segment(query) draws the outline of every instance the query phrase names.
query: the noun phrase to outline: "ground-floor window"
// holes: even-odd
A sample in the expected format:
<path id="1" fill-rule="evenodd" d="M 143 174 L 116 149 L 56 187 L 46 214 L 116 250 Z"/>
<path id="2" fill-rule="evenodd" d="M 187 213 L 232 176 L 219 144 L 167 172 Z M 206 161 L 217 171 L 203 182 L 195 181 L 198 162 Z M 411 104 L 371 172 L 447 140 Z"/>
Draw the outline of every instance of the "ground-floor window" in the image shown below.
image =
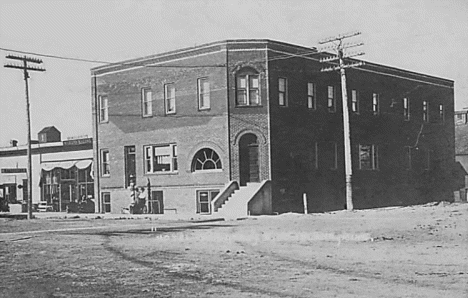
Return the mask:
<path id="1" fill-rule="evenodd" d="M 110 192 L 102 192 L 102 197 L 101 195 L 103 202 L 103 208 L 105 213 L 110 213 L 111 211 L 111 199 Z"/>
<path id="2" fill-rule="evenodd" d="M 219 194 L 219 190 L 215 189 L 217 190 L 201 190 L 197 191 L 197 213 L 204 214 L 211 214 L 211 201 Z"/>
<path id="3" fill-rule="evenodd" d="M 359 145 L 359 159 L 360 169 L 363 170 L 376 170 L 379 168 L 378 157 L 378 146 L 374 145 L 361 145 L 363 144 Z"/>

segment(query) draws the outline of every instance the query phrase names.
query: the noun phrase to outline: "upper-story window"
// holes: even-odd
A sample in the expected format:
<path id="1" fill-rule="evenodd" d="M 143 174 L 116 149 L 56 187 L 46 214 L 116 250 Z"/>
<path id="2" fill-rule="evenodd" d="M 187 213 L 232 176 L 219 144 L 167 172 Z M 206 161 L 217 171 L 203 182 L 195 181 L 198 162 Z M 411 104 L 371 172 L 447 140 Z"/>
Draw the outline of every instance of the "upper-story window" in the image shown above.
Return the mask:
<path id="1" fill-rule="evenodd" d="M 279 78 L 278 81 L 278 100 L 279 106 L 286 106 L 288 105 L 287 90 L 287 79 L 285 78 Z"/>
<path id="2" fill-rule="evenodd" d="M 374 115 L 379 115 L 380 111 L 380 95 L 377 93 L 373 93 L 372 110 Z"/>
<path id="3" fill-rule="evenodd" d="M 409 98 L 403 98 L 403 112 L 404 120 L 409 121 L 410 119 L 410 102 Z"/>
<path id="4" fill-rule="evenodd" d="M 207 78 L 201 78 L 199 79 L 198 80 L 198 93 L 197 91 L 198 99 L 198 106 L 199 110 L 208 109 L 210 109 L 210 84 Z"/>
<path id="5" fill-rule="evenodd" d="M 108 117 L 108 97 L 106 96 L 99 96 L 99 118 L 100 122 L 108 122 L 109 118 Z"/>
<path id="6" fill-rule="evenodd" d="M 175 91 L 175 87 L 173 83 L 169 84 L 165 84 L 164 87 L 165 108 L 166 115 L 167 114 L 175 114 L 176 112 L 176 106 Z"/>
<path id="7" fill-rule="evenodd" d="M 177 155 L 177 144 L 169 144 L 167 145 L 158 145 L 144 146 L 145 169 L 145 173 L 171 172 L 175 172 L 178 170 Z"/>
<path id="8" fill-rule="evenodd" d="M 425 122 L 429 122 L 429 105 L 428 101 L 424 100 L 422 104 L 423 106 L 422 105 L 423 113 L 423 121 Z"/>
<path id="9" fill-rule="evenodd" d="M 248 70 L 250 71 L 242 71 L 237 74 L 236 79 L 236 106 L 256 106 L 260 105 L 260 98 L 259 85 L 260 87 L 259 77 L 258 73 Z"/>
<path id="10" fill-rule="evenodd" d="M 152 110 L 152 93 L 151 89 L 147 88 L 143 88 L 142 91 L 142 96 L 141 100 L 142 104 L 142 113 L 143 117 L 153 116 L 152 115 L 153 111 Z"/>
<path id="11" fill-rule="evenodd" d="M 328 86 L 328 92 L 327 107 L 329 112 L 336 112 L 336 94 L 335 87 L 333 86 Z"/>
<path id="12" fill-rule="evenodd" d="M 316 108 L 316 84 L 311 82 L 309 82 L 307 86 L 308 88 L 308 95 L 307 100 L 308 108 L 311 109 L 315 110 Z"/>
<path id="13" fill-rule="evenodd" d="M 357 90 L 351 90 L 351 108 L 352 112 L 357 113 L 358 115 L 359 111 L 359 99 Z"/>
<path id="14" fill-rule="evenodd" d="M 440 104 L 439 107 L 439 116 L 438 114 L 439 118 L 439 122 L 444 122 L 445 118 L 445 112 L 443 104 Z"/>

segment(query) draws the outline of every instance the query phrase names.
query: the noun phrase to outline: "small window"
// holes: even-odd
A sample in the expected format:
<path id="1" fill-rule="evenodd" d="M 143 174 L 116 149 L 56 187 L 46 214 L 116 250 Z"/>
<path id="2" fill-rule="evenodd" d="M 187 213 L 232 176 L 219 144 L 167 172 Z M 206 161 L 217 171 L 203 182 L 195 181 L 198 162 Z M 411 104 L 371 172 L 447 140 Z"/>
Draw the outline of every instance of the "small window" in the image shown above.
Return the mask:
<path id="1" fill-rule="evenodd" d="M 358 94 L 357 90 L 351 90 L 351 108 L 352 112 L 358 114 L 359 112 L 359 101 Z"/>
<path id="2" fill-rule="evenodd" d="M 143 88 L 142 91 L 142 100 L 141 98 L 142 106 L 142 113 L 143 117 L 147 117 L 152 116 L 152 93 L 151 89 Z"/>
<path id="3" fill-rule="evenodd" d="M 363 170 L 376 170 L 379 168 L 378 159 L 378 147 L 375 145 L 359 145 L 359 159 L 360 169 Z"/>
<path id="4" fill-rule="evenodd" d="M 169 173 L 178 171 L 177 154 L 177 145 L 173 144 L 167 145 L 145 146 L 144 149 L 145 169 L 145 173 L 156 173 L 165 172 Z"/>
<path id="5" fill-rule="evenodd" d="M 432 166 L 431 159 L 431 151 L 429 150 L 424 150 L 424 170 L 429 171 L 431 170 L 431 164 Z"/>
<path id="6" fill-rule="evenodd" d="M 328 96 L 327 105 L 328 111 L 333 113 L 336 112 L 336 94 L 335 87 L 333 86 L 328 86 Z"/>
<path id="7" fill-rule="evenodd" d="M 283 78 L 279 78 L 278 81 L 278 92 L 279 106 L 286 106 L 288 105 L 287 92 L 287 79 Z"/>
<path id="8" fill-rule="evenodd" d="M 410 120 L 410 102 L 409 98 L 403 98 L 403 114 L 405 122 Z"/>
<path id="9" fill-rule="evenodd" d="M 256 106 L 260 105 L 259 84 L 259 75 L 252 73 L 250 74 L 237 74 L 236 91 L 236 106 Z"/>
<path id="10" fill-rule="evenodd" d="M 407 171 L 412 169 L 412 148 L 410 146 L 406 146 L 405 149 L 405 163 Z"/>
<path id="11" fill-rule="evenodd" d="M 316 108 L 316 87 L 315 83 L 313 83 L 309 82 L 307 86 L 308 88 L 308 96 L 307 100 L 308 108 L 311 109 L 315 110 Z"/>
<path id="12" fill-rule="evenodd" d="M 210 109 L 210 86 L 209 81 L 205 78 L 202 78 L 198 79 L 198 106 L 199 110 Z"/>
<path id="13" fill-rule="evenodd" d="M 445 120 L 445 112 L 444 107 L 441 103 L 439 106 L 439 116 L 438 114 L 439 118 L 439 122 L 444 122 Z"/>
<path id="14" fill-rule="evenodd" d="M 222 164 L 218 154 L 213 150 L 209 148 L 206 148 L 199 150 L 195 155 L 192 162 L 192 172 L 198 171 L 222 169 Z"/>
<path id="15" fill-rule="evenodd" d="M 425 122 L 429 122 L 429 105 L 428 101 L 424 100 L 422 104 L 423 104 L 423 121 Z"/>
<path id="16" fill-rule="evenodd" d="M 198 191 L 197 192 L 197 213 L 202 214 L 211 214 L 212 210 L 211 209 L 211 203 L 214 198 L 219 194 L 219 190 L 200 190 Z"/>
<path id="17" fill-rule="evenodd" d="M 175 92 L 175 88 L 174 84 L 165 84 L 164 87 L 165 91 L 164 96 L 165 94 L 165 110 L 166 114 L 175 114 L 176 112 L 176 105 Z"/>
<path id="18" fill-rule="evenodd" d="M 106 96 L 99 96 L 99 109 L 100 107 L 99 119 L 101 123 L 104 122 L 108 122 L 108 97 Z"/>
<path id="19" fill-rule="evenodd" d="M 102 192 L 101 195 L 103 202 L 103 206 L 104 210 L 102 210 L 106 213 L 110 213 L 111 211 L 111 199 L 110 192 Z"/>
<path id="20" fill-rule="evenodd" d="M 104 176 L 110 176 L 110 157 L 109 150 L 105 149 L 101 150 L 101 175 Z"/>
<path id="21" fill-rule="evenodd" d="M 380 95 L 376 93 L 373 93 L 373 102 L 372 107 L 373 115 L 379 115 L 380 113 Z"/>

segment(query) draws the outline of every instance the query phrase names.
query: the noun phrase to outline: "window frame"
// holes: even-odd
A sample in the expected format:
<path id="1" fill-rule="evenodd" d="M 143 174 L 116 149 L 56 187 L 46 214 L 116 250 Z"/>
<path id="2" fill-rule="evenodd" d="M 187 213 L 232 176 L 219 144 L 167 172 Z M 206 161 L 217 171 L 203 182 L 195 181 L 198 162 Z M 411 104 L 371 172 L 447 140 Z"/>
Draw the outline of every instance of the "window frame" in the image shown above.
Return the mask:
<path id="1" fill-rule="evenodd" d="M 317 88 L 316 83 L 312 82 L 308 82 L 307 85 L 307 103 L 308 109 L 312 110 L 316 110 L 317 108 L 316 89 Z"/>
<path id="2" fill-rule="evenodd" d="M 164 85 L 164 98 L 165 114 L 168 115 L 176 114 L 176 91 L 175 84 L 173 83 L 167 83 L 165 84 Z M 172 90 L 172 97 L 168 97 L 168 93 L 170 87 Z M 173 102 L 173 110 L 169 110 L 171 99 Z"/>
<path id="3" fill-rule="evenodd" d="M 428 123 L 430 120 L 429 103 L 429 101 L 425 100 L 423 100 L 422 105 L 422 110 L 423 122 L 424 122 Z"/>
<path id="4" fill-rule="evenodd" d="M 153 115 L 153 99 L 153 94 L 152 89 L 148 87 L 143 87 L 145 88 L 141 88 L 141 99 L 142 113 L 142 117 L 152 117 Z M 149 99 L 148 101 L 148 93 L 150 94 Z"/>
<path id="5" fill-rule="evenodd" d="M 209 110 L 211 107 L 210 96 L 210 92 L 211 88 L 210 87 L 210 83 L 207 77 L 197 78 L 197 90 L 198 110 L 200 111 L 205 110 Z M 205 86 L 204 83 L 207 83 L 208 89 L 208 91 L 205 90 Z M 201 104 L 203 103 L 204 105 Z"/>
<path id="6" fill-rule="evenodd" d="M 439 106 L 438 119 L 440 123 L 444 123 L 445 121 L 445 108 L 443 104 L 439 104 Z"/>
<path id="7" fill-rule="evenodd" d="M 218 189 L 197 189 L 196 192 L 196 213 L 199 214 L 207 214 L 205 215 L 212 214 L 212 212 L 213 212 L 211 204 L 213 200 L 220 192 L 220 190 Z M 204 203 L 208 205 L 208 212 L 202 212 L 201 209 L 200 194 L 206 192 L 208 193 L 208 202 Z M 213 197 L 213 193 L 217 193 L 216 192 L 218 193 L 214 196 Z"/>
<path id="8" fill-rule="evenodd" d="M 410 98 L 408 97 L 404 97 L 403 100 L 403 113 L 404 121 L 410 121 L 411 117 L 411 111 L 410 106 L 411 108 L 410 102 Z"/>
<path id="9" fill-rule="evenodd" d="M 359 114 L 360 111 L 359 106 L 359 94 L 357 90 L 356 89 L 352 89 L 351 92 L 351 111 L 356 114 Z"/>
<path id="10" fill-rule="evenodd" d="M 194 154 L 191 165 L 191 172 L 194 173 L 218 172 L 223 171 L 222 162 L 222 160 L 217 152 L 213 149 L 208 147 L 204 147 L 199 150 Z M 204 163 L 209 160 L 213 161 L 215 168 L 211 169 L 196 169 L 198 163 L 196 162 L 199 161 L 203 168 L 204 162 L 203 164 L 202 161 L 197 158 L 197 156 L 202 150 L 205 157 Z M 209 159 L 206 153 L 206 152 L 206 151 L 211 150 L 211 155 Z M 217 161 L 213 160 L 213 155 L 217 157 Z M 219 162 L 219 166 L 218 168 L 218 164 Z"/>
<path id="11" fill-rule="evenodd" d="M 111 173 L 110 164 L 110 153 L 109 149 L 101 149 L 100 154 L 100 161 L 101 177 L 110 177 Z M 106 173 L 106 169 L 108 170 Z"/>
<path id="12" fill-rule="evenodd" d="M 288 107 L 288 83 L 287 78 L 283 77 L 279 77 L 278 80 L 278 105 L 281 107 Z M 281 90 L 281 81 L 284 81 L 284 90 Z M 281 103 L 281 95 L 283 95 L 283 103 Z"/>
<path id="13" fill-rule="evenodd" d="M 109 104 L 109 99 L 107 95 L 99 95 L 99 123 L 108 123 L 109 121 L 109 107 L 108 102 Z M 103 103 L 105 99 L 105 106 Z"/>
<path id="14" fill-rule="evenodd" d="M 378 93 L 373 93 L 372 98 L 372 111 L 374 116 L 380 115 L 380 94 Z"/>
<path id="15" fill-rule="evenodd" d="M 332 85 L 328 85 L 327 88 L 327 109 L 329 113 L 336 113 L 336 90 L 335 86 Z M 330 97 L 330 87 L 332 91 L 332 97 Z M 331 102 L 331 106 L 330 104 Z"/>
<path id="16" fill-rule="evenodd" d="M 251 71 L 247 72 L 238 72 L 236 75 L 236 96 L 235 107 L 254 107 L 261 106 L 260 80 L 260 76 L 258 73 Z M 239 98 L 239 91 L 243 91 L 245 95 L 245 103 L 240 103 Z M 250 97 L 252 91 L 256 91 L 257 97 L 257 103 L 253 102 Z M 239 81 L 241 78 L 245 78 L 245 88 L 241 88 Z M 251 83 L 254 78 L 258 79 L 257 80 L 258 87 L 254 88 Z"/>
<path id="17" fill-rule="evenodd" d="M 143 160 L 144 164 L 143 167 L 145 175 L 162 174 L 177 174 L 179 170 L 178 167 L 178 162 L 177 143 L 169 143 L 167 144 L 163 144 L 143 145 Z M 156 148 L 163 148 L 165 147 L 170 147 L 168 149 L 170 153 L 169 157 L 170 161 L 169 166 L 169 170 L 161 170 L 155 171 L 155 158 L 156 157 L 155 152 Z M 149 157 L 148 155 L 149 152 Z"/>
<path id="18" fill-rule="evenodd" d="M 112 207 L 111 200 L 111 193 L 109 192 L 101 192 L 101 194 L 103 205 L 103 210 L 101 210 L 105 213 L 111 213 L 111 205 Z M 106 201 L 106 198 L 108 198 L 108 201 Z"/>
<path id="19" fill-rule="evenodd" d="M 373 170 L 371 171 L 379 170 L 379 154 L 378 145 L 372 144 L 359 144 L 358 152 L 359 162 L 359 169 L 362 170 L 366 171 Z M 369 156 L 370 166 L 369 168 L 364 168 L 363 166 L 363 162 L 364 160 L 362 158 L 361 151 L 364 146 L 366 146 L 370 148 L 370 152 Z"/>

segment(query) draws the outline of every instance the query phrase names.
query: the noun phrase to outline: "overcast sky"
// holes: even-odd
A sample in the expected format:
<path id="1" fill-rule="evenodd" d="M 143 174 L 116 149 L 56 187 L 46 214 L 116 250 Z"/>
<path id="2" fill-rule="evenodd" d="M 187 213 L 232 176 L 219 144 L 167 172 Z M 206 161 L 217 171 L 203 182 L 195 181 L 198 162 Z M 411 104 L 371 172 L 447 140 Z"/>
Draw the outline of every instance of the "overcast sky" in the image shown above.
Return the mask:
<path id="1" fill-rule="evenodd" d="M 468 106 L 468 0 L 412 0 L 365 0 L 255 1 L 226 0 L 148 1 L 125 0 L 119 1 L 45 1 L 1 0 L 0 5 L 0 48 L 64 57 L 113 62 L 134 58 L 225 39 L 248 38 L 271 39 L 304 46 L 318 46 L 317 41 L 326 37 L 357 30 L 363 33 L 356 41 L 363 41 L 364 60 L 455 80 L 455 108 L 460 109 Z M 62 139 L 80 135 L 92 135 L 90 68 L 103 64 L 81 62 L 36 56 L 42 59 L 47 72 L 32 72 L 30 82 L 32 137 L 36 140 L 38 131 L 46 126 L 55 125 L 62 133 Z M 24 82 L 21 70 L 0 67 L 0 147 L 7 146 L 10 139 L 17 139 L 22 144 L 26 143 L 27 132 Z M 0 50 L 2 64 L 10 62 L 5 56 L 15 52 Z"/>

